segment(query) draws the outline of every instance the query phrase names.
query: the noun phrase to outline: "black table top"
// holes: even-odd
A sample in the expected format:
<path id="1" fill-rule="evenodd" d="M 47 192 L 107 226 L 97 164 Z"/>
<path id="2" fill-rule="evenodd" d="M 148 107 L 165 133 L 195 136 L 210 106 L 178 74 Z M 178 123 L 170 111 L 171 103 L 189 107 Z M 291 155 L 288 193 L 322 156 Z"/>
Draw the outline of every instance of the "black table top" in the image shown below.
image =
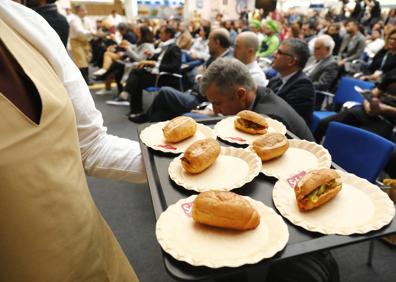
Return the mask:
<path id="1" fill-rule="evenodd" d="M 388 225 L 377 231 L 373 231 L 366 234 L 345 236 L 341 235 L 324 235 L 319 233 L 311 232 L 294 225 L 285 219 L 289 233 L 289 240 L 285 248 L 275 256 L 269 259 L 265 259 L 254 265 L 247 265 L 237 268 L 227 268 L 213 269 L 206 267 L 196 267 L 184 262 L 178 261 L 163 251 L 165 268 L 174 278 L 182 280 L 200 280 L 213 278 L 234 273 L 254 267 L 259 267 L 265 264 L 298 256 L 305 254 L 339 247 L 367 240 L 385 235 L 396 233 L 396 220 L 394 220 Z M 183 188 L 174 183 L 170 178 L 168 174 L 168 168 L 170 163 L 177 155 L 159 152 L 149 148 L 140 141 L 143 158 L 145 164 L 151 196 L 156 219 L 171 205 L 182 199 L 198 193 Z M 260 174 L 251 182 L 246 184 L 241 188 L 232 191 L 242 195 L 244 195 L 260 201 L 277 211 L 272 200 L 272 190 L 277 179 Z M 200 121 L 208 126 L 212 126 L 218 122 L 220 118 L 215 118 Z M 145 124 L 138 129 L 139 134 L 149 124 Z M 219 140 L 223 146 L 227 146 L 231 145 Z M 288 137 L 296 138 L 288 131 Z"/>

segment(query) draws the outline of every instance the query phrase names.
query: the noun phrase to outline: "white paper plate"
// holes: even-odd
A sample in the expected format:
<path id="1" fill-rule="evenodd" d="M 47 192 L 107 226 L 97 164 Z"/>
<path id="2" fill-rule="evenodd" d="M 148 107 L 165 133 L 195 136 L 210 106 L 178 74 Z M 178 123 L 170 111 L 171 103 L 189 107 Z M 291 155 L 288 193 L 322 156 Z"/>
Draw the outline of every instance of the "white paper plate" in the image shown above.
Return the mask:
<path id="1" fill-rule="evenodd" d="M 143 129 L 140 135 L 140 138 L 145 145 L 155 150 L 164 152 L 177 154 L 182 153 L 195 141 L 207 138 L 211 138 L 216 139 L 216 135 L 213 130 L 209 127 L 198 123 L 197 130 L 194 136 L 180 142 L 176 143 L 170 143 L 165 140 L 162 129 L 169 121 L 165 121 L 163 122 L 155 123 Z"/>
<path id="2" fill-rule="evenodd" d="M 251 181 L 258 175 L 262 167 L 261 160 L 256 154 L 242 149 L 231 147 L 221 147 L 221 153 L 214 163 L 206 170 L 198 174 L 191 174 L 185 171 L 182 166 L 180 160 L 183 155 L 176 158 L 170 163 L 168 171 L 171 179 L 177 184 L 189 190 L 193 190 L 199 192 L 214 190 L 223 191 L 229 191 L 233 189 L 238 188 Z"/>
<path id="3" fill-rule="evenodd" d="M 343 187 L 336 197 L 317 209 L 305 212 L 300 212 L 297 206 L 294 190 L 285 180 L 279 180 L 275 185 L 273 191 L 273 200 L 276 207 L 282 215 L 294 224 L 310 231 L 319 232 L 325 234 L 337 234 L 341 235 L 362 234 L 379 229 L 386 225 L 393 219 L 395 212 L 394 204 L 387 195 L 376 186 L 366 180 L 349 173 L 337 171 L 342 176 Z"/>
<path id="4" fill-rule="evenodd" d="M 191 212 L 192 204 L 196 196 L 194 195 L 186 199 L 181 200 L 170 206 L 161 215 L 156 224 L 156 237 L 163 250 L 168 253 L 177 260 L 183 261 L 195 266 L 205 266 L 213 268 L 228 267 L 238 267 L 245 264 L 253 264 L 265 258 L 270 258 L 285 247 L 289 237 L 288 228 L 282 218 L 272 209 L 266 206 L 261 202 L 246 197 L 252 204 L 260 214 L 260 223 L 258 227 L 252 230 L 244 231 L 237 231 L 211 227 L 194 222 L 191 216 Z"/>
<path id="5" fill-rule="evenodd" d="M 228 142 L 242 145 L 246 145 L 251 144 L 254 140 L 263 135 L 253 135 L 242 132 L 236 129 L 234 125 L 234 121 L 236 118 L 236 116 L 232 116 L 224 119 L 218 122 L 215 126 L 214 130 L 218 137 Z M 284 124 L 278 121 L 268 117 L 265 118 L 269 126 L 267 132 L 276 132 L 286 135 L 287 130 Z"/>
<path id="6" fill-rule="evenodd" d="M 314 169 L 330 168 L 331 164 L 331 156 L 328 151 L 322 146 L 315 143 L 304 140 L 289 139 L 289 148 L 281 157 L 268 161 L 263 162 L 261 172 L 266 175 L 278 178 L 287 178 L 297 174 L 303 171 L 308 171 Z M 248 147 L 249 150 L 253 151 L 252 147 Z"/>

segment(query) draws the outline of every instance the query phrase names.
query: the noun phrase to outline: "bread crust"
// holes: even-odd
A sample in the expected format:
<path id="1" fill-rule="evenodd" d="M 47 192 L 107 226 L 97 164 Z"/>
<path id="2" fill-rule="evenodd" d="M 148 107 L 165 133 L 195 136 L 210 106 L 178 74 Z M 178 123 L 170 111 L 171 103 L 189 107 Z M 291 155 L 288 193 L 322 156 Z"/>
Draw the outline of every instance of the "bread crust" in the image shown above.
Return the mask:
<path id="1" fill-rule="evenodd" d="M 172 143 L 176 143 L 184 140 L 192 136 L 196 133 L 197 128 L 197 124 L 193 118 L 185 116 L 179 116 L 171 120 L 164 126 L 163 130 L 163 134 L 166 141 Z"/>
<path id="2" fill-rule="evenodd" d="M 252 148 L 256 153 L 263 161 L 267 161 L 282 156 L 286 152 L 289 147 L 288 139 L 284 135 L 280 133 L 268 133 L 254 140 L 252 144 Z"/>
<path id="3" fill-rule="evenodd" d="M 318 196 L 318 202 L 313 202 L 305 197 L 320 186 L 329 182 L 334 179 L 341 183 L 340 176 L 335 170 L 331 169 L 320 169 L 318 170 L 314 170 L 304 175 L 296 185 L 294 189 L 298 206 L 301 211 L 307 211 L 313 209 L 322 205 L 326 203 L 335 197 L 338 192 L 342 189 L 341 185 L 331 189 L 327 190 L 322 194 Z"/>
<path id="4" fill-rule="evenodd" d="M 248 201 L 241 196 L 232 192 L 218 191 L 201 192 L 195 199 L 192 210 L 192 216 L 194 220 L 200 223 L 212 226 L 232 229 L 243 230 L 254 229 L 260 224 L 260 216 Z"/>
<path id="5" fill-rule="evenodd" d="M 234 120 L 234 124 L 235 128 L 241 131 L 251 134 L 264 134 L 267 132 L 268 124 L 265 118 L 261 115 L 252 111 L 247 110 L 243 110 L 237 114 L 237 118 Z M 252 124 L 256 125 L 254 127 L 248 126 Z"/>
<path id="6" fill-rule="evenodd" d="M 186 150 L 182 158 L 181 159 L 181 163 L 183 167 L 186 171 L 190 173 L 195 174 L 199 173 L 205 170 L 213 164 L 219 155 L 221 150 L 220 144 L 216 140 L 212 138 L 206 138 L 208 139 L 199 140 L 190 145 Z"/>

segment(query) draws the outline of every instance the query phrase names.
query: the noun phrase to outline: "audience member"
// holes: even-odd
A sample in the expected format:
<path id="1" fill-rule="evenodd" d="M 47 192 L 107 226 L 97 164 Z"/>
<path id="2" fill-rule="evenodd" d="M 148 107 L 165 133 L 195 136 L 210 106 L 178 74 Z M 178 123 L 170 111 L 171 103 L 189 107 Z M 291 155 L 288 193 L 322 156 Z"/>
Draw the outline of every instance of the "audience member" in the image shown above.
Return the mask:
<path id="1" fill-rule="evenodd" d="M 321 121 L 315 133 L 315 138 L 317 142 L 320 142 L 325 134 L 328 126 L 330 122 L 335 121 L 362 128 L 375 133 L 391 140 L 393 128 L 396 124 L 396 68 L 384 75 L 382 81 L 371 92 L 373 98 L 364 101 L 363 106 L 356 106 L 329 117 Z"/>
<path id="2" fill-rule="evenodd" d="M 333 84 L 337 76 L 338 70 L 337 63 L 332 53 L 335 44 L 332 38 L 328 35 L 322 35 L 315 38 L 314 49 L 314 53 L 307 62 L 304 72 L 311 80 L 316 91 L 330 91 Z M 315 102 L 315 108 L 320 109 L 324 98 L 323 94 L 316 97 Z"/>
<path id="3" fill-rule="evenodd" d="M 366 41 L 366 47 L 364 50 L 364 54 L 368 56 L 368 58 L 372 59 L 378 52 L 379 51 L 384 47 L 385 43 L 385 42 L 382 38 L 381 34 L 381 30 L 373 29 L 372 28 L 371 34 Z"/>
<path id="4" fill-rule="evenodd" d="M 277 95 L 282 98 L 294 108 L 306 122 L 309 126 L 311 121 L 314 107 L 315 94 L 313 85 L 310 79 L 304 74 L 303 70 L 309 57 L 309 52 L 307 44 L 303 41 L 298 39 L 290 38 L 283 41 L 274 55 L 274 59 L 272 63 L 272 68 L 276 70 L 279 74 L 279 76 L 272 78 L 269 82 L 268 87 L 272 89 L 275 93 Z"/>
<path id="5" fill-rule="evenodd" d="M 382 75 L 396 68 L 396 27 L 389 32 L 385 41 L 385 45 L 374 57 L 370 65 L 367 70 L 368 74 L 361 77 L 361 79 L 365 80 L 369 80 L 378 81 Z"/>
<path id="6" fill-rule="evenodd" d="M 344 37 L 341 44 L 338 56 L 338 65 L 342 67 L 347 63 L 351 63 L 354 59 L 361 59 L 363 54 L 366 43 L 365 42 L 365 38 L 359 30 L 359 23 L 353 20 L 346 21 L 346 30 L 347 34 Z M 346 68 L 342 69 L 348 71 L 348 67 L 344 67 Z"/>
<path id="7" fill-rule="evenodd" d="M 147 87 L 155 85 L 157 77 L 161 72 L 165 72 L 170 73 L 161 76 L 158 81 L 158 86 L 165 85 L 172 85 L 178 88 L 179 80 L 171 75 L 173 73 L 180 73 L 181 61 L 181 50 L 175 43 L 174 34 L 175 36 L 175 30 L 169 26 L 163 26 L 160 30 L 160 39 L 162 43 L 161 48 L 161 52 L 156 55 L 150 60 L 146 60 L 139 62 L 138 68 L 130 73 L 127 83 L 123 90 L 129 94 L 130 102 L 130 109 L 129 118 L 133 118 L 143 113 L 142 102 L 143 89 Z"/>
<path id="8" fill-rule="evenodd" d="M 331 23 L 328 27 L 325 33 L 332 37 L 332 38 L 335 43 L 335 45 L 333 51 L 333 55 L 337 55 L 339 53 L 340 45 L 341 47 L 342 38 L 340 34 L 340 25 L 337 23 Z"/>
<path id="9" fill-rule="evenodd" d="M 236 115 L 239 111 L 248 109 L 267 115 L 284 123 L 287 128 L 302 139 L 313 140 L 313 137 L 308 127 L 304 121 L 284 100 L 273 94 L 270 89 L 262 87 L 257 87 L 252 78 L 247 67 L 238 60 L 230 58 L 222 58 L 214 62 L 208 69 L 203 76 L 200 83 L 200 92 L 207 97 L 209 102 L 213 103 L 213 109 L 216 114 L 229 115 Z"/>
<path id="10" fill-rule="evenodd" d="M 267 21 L 263 22 L 262 29 L 265 35 L 265 37 L 264 38 L 260 40 L 259 50 L 257 52 L 257 56 L 260 57 L 271 57 L 279 46 L 279 38 L 277 34 L 278 32 L 278 26 L 276 22 L 277 21 L 269 20 L 265 20 Z"/>
<path id="11" fill-rule="evenodd" d="M 148 120 L 153 121 L 160 121 L 167 120 L 190 111 L 206 100 L 206 98 L 201 95 L 198 88 L 198 82 L 196 81 L 192 89 L 188 91 L 184 92 L 179 91 L 171 87 L 162 87 L 150 107 L 145 114 L 141 114 L 128 118 L 133 122 L 144 122 Z M 209 37 L 209 52 L 211 56 L 201 68 L 200 73 L 203 73 L 212 62 L 222 57 L 233 56 L 230 47 L 229 32 L 223 28 L 212 30 Z"/>

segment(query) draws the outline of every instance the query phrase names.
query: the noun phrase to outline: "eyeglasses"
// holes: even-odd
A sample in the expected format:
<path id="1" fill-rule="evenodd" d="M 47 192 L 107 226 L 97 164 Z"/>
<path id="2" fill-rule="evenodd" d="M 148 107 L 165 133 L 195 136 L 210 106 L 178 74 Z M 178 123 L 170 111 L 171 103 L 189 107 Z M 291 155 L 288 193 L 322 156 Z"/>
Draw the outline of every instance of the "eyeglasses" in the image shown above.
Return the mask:
<path id="1" fill-rule="evenodd" d="M 278 48 L 276 52 L 275 51 L 275 55 L 282 55 L 286 56 L 295 57 L 293 55 L 288 53 L 284 52 Z"/>

